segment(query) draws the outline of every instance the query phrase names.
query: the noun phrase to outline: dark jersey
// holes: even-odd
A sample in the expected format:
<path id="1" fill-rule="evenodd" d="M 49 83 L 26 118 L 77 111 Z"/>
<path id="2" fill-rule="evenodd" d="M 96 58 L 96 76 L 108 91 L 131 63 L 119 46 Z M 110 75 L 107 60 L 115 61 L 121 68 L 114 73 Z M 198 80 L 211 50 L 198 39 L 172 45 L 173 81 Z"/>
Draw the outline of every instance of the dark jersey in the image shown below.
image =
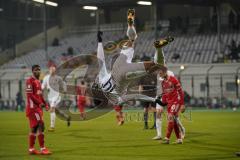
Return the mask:
<path id="1" fill-rule="evenodd" d="M 155 97 L 156 96 L 157 86 L 157 76 L 155 75 L 148 75 L 143 77 L 142 77 L 139 82 L 139 85 L 141 85 L 143 89 L 142 94 L 152 97 Z"/>

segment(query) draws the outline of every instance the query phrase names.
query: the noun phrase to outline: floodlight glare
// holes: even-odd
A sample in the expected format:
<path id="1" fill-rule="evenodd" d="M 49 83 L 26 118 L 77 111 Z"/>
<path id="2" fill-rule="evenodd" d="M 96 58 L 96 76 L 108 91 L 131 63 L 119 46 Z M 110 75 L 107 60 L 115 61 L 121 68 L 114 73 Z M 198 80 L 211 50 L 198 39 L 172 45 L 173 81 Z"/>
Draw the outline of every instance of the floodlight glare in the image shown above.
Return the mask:
<path id="1" fill-rule="evenodd" d="M 43 3 L 44 3 L 44 0 L 33 0 L 34 2 Z"/>
<path id="2" fill-rule="evenodd" d="M 184 64 L 183 66 L 182 64 L 180 67 L 181 70 L 184 70 L 185 68 Z"/>
<path id="3" fill-rule="evenodd" d="M 57 3 L 49 1 L 46 1 L 46 4 L 52 6 L 57 7 L 59 5 Z M 44 3 L 44 0 L 33 0 L 34 2 L 43 3 Z"/>
<path id="4" fill-rule="evenodd" d="M 152 2 L 148 1 L 138 1 L 137 4 L 142 5 L 152 5 Z"/>
<path id="5" fill-rule="evenodd" d="M 90 10 L 97 10 L 99 8 L 95 6 L 83 6 L 83 9 Z"/>
<path id="6" fill-rule="evenodd" d="M 240 79 L 237 79 L 237 84 L 240 85 Z"/>
<path id="7" fill-rule="evenodd" d="M 46 4 L 52 6 L 57 7 L 59 5 L 57 3 L 49 1 L 46 1 Z"/>

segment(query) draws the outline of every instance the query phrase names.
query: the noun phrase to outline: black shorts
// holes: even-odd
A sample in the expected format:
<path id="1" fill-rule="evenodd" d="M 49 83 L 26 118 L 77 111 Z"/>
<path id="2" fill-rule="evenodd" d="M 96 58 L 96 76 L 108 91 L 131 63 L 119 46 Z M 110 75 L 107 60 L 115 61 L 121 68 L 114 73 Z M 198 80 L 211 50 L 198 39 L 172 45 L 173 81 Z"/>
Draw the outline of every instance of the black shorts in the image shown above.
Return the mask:
<path id="1" fill-rule="evenodd" d="M 148 108 L 149 106 L 154 107 L 156 107 L 156 104 L 153 102 L 142 102 L 142 105 L 144 108 Z"/>

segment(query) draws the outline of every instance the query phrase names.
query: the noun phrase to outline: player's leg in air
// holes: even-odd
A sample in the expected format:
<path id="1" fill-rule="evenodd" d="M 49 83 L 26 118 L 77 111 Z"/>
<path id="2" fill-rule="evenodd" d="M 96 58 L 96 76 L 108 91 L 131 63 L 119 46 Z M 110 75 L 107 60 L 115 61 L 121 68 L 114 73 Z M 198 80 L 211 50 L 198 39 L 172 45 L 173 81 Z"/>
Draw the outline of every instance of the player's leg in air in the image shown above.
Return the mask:
<path id="1" fill-rule="evenodd" d="M 122 110 L 122 105 L 115 105 L 114 108 L 115 109 L 117 122 L 119 126 L 124 124 L 124 116 Z"/>
<path id="2" fill-rule="evenodd" d="M 154 43 L 155 50 L 154 61 L 154 62 L 149 61 L 145 62 L 144 63 L 145 68 L 146 72 L 150 73 L 154 72 L 160 68 L 163 68 L 161 67 L 165 66 L 165 59 L 164 54 L 162 48 L 172 42 L 175 39 L 172 37 L 168 37 L 160 40 L 156 40 Z"/>
<path id="3" fill-rule="evenodd" d="M 172 37 L 167 37 L 167 38 L 160 40 L 155 41 L 154 44 L 156 50 L 155 52 L 154 61 L 147 61 L 136 63 L 131 63 L 128 59 L 127 57 L 127 62 L 123 62 L 123 60 L 117 63 L 117 59 L 116 61 L 115 64 L 116 62 L 115 68 L 113 65 L 113 69 L 116 69 L 112 72 L 113 76 L 115 72 L 123 74 L 129 79 L 134 79 L 134 78 L 143 76 L 150 73 L 153 73 L 158 70 L 164 67 L 165 65 L 165 61 L 164 54 L 162 48 L 163 47 L 170 43 L 174 40 Z M 121 53 L 125 54 L 126 55 L 133 55 L 130 57 L 133 57 L 134 50 L 129 47 L 127 48 L 129 49 L 122 49 Z M 118 67 L 121 66 L 120 68 Z"/>
<path id="4" fill-rule="evenodd" d="M 128 37 L 130 42 L 134 42 L 136 40 L 137 36 L 136 30 L 134 25 L 135 17 L 135 10 L 133 9 L 129 9 L 127 15 L 127 21 L 128 25 L 127 34 Z"/>
<path id="5" fill-rule="evenodd" d="M 162 138 L 162 121 L 163 107 L 161 105 L 157 104 L 156 105 L 156 127 L 157 135 L 152 139 L 155 140 L 161 140 Z"/>

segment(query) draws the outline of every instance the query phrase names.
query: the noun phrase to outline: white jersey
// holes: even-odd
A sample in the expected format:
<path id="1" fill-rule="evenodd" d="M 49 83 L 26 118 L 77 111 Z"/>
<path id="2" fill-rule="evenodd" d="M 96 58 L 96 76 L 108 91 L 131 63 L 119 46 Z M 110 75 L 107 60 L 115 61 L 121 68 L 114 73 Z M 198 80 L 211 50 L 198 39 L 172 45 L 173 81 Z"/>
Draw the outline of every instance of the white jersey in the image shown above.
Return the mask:
<path id="1" fill-rule="evenodd" d="M 48 100 L 50 104 L 50 106 L 55 106 L 59 103 L 61 99 L 59 91 L 61 87 L 65 90 L 66 88 L 65 84 L 60 76 L 56 76 L 58 75 L 50 76 L 49 74 L 45 76 L 42 83 L 42 88 L 44 91 L 45 87 L 48 91 Z"/>
<path id="2" fill-rule="evenodd" d="M 127 66 L 124 64 L 128 63 L 132 63 L 132 61 L 134 53 L 134 49 L 131 47 L 127 48 L 123 48 L 120 53 L 121 56 L 121 54 L 127 57 L 123 60 L 121 64 L 117 66 L 118 69 L 116 73 L 114 73 L 114 71 L 110 72 L 112 73 L 103 72 L 104 74 L 99 82 L 100 82 L 101 85 L 102 83 L 102 88 L 104 92 L 112 92 L 115 87 L 115 83 L 112 78 L 112 74 L 113 75 L 114 77 L 116 82 L 116 79 L 118 82 L 118 79 L 115 78 L 117 76 L 114 76 L 117 72 L 117 74 L 121 75 L 120 74 L 123 67 L 123 66 Z"/>

